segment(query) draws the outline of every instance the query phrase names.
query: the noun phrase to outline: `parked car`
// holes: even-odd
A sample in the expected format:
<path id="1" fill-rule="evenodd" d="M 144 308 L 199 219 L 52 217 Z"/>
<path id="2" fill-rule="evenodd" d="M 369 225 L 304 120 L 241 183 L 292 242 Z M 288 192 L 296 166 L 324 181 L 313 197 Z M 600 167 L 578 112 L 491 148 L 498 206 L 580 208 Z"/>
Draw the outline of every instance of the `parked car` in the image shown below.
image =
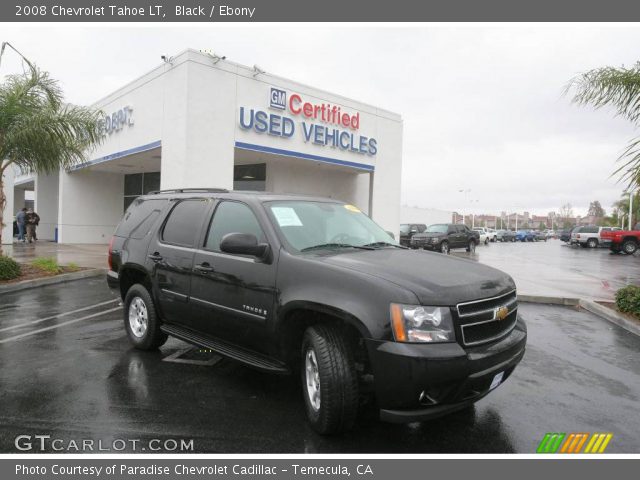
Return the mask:
<path id="1" fill-rule="evenodd" d="M 532 232 L 534 241 L 547 241 L 547 234 L 544 232 L 535 230 L 533 231 Z"/>
<path id="2" fill-rule="evenodd" d="M 445 254 L 449 254 L 450 250 L 456 248 L 464 248 L 469 252 L 474 252 L 476 247 L 481 241 L 479 232 L 469 229 L 466 225 L 460 224 L 435 224 L 429 226 L 424 233 L 413 235 L 411 242 L 411 248 L 416 249 L 423 249 L 441 252 Z"/>
<path id="3" fill-rule="evenodd" d="M 482 264 L 458 258 L 412 251 L 399 245 L 376 224 L 355 207 L 330 199 L 256 192 L 231 192 L 221 189 L 181 189 L 145 195 L 134 200 L 117 227 L 108 249 L 108 284 L 122 297 L 124 328 L 135 349 L 155 350 L 171 336 L 269 373 L 300 375 L 306 414 L 312 427 L 323 435 L 348 430 L 354 424 L 362 399 L 368 396 L 380 410 L 380 419 L 398 422 L 421 421 L 472 405 L 507 379 L 524 355 L 527 332 L 519 315 L 515 283 L 509 275 Z M 187 397 L 182 399 L 184 408 L 195 408 Z"/>
<path id="4" fill-rule="evenodd" d="M 584 226 L 572 233 L 571 243 L 584 248 L 595 248 L 601 245 L 601 233 L 611 231 L 617 227 Z M 605 247 L 607 242 L 605 241 Z"/>
<path id="5" fill-rule="evenodd" d="M 554 230 L 547 230 L 543 232 L 545 235 L 547 239 L 551 239 L 556 238 L 557 234 Z"/>
<path id="6" fill-rule="evenodd" d="M 564 229 L 561 231 L 559 236 L 560 240 L 566 243 L 570 243 L 571 241 L 571 235 L 573 231 L 580 227 L 575 227 L 568 229 Z"/>
<path id="7" fill-rule="evenodd" d="M 615 253 L 624 253 L 630 255 L 634 254 L 638 249 L 640 245 L 640 222 L 634 226 L 634 230 L 624 230 L 617 228 L 602 232 L 601 237 L 602 243 L 609 246 L 610 250 Z"/>
<path id="8" fill-rule="evenodd" d="M 515 237 L 516 241 L 527 242 L 533 242 L 535 237 L 531 230 L 518 230 L 515 235 Z"/>
<path id="9" fill-rule="evenodd" d="M 480 243 L 485 245 L 488 244 L 492 237 L 492 235 L 488 228 L 480 227 L 474 227 L 473 230 L 479 233 L 479 239 Z"/>
<path id="10" fill-rule="evenodd" d="M 414 234 L 424 232 L 427 227 L 425 224 L 400 224 L 400 244 L 404 246 L 410 246 L 410 240 Z"/>
<path id="11" fill-rule="evenodd" d="M 498 230 L 496 233 L 497 237 L 497 241 L 504 242 L 515 242 L 515 232 L 514 232 L 510 230 Z"/>

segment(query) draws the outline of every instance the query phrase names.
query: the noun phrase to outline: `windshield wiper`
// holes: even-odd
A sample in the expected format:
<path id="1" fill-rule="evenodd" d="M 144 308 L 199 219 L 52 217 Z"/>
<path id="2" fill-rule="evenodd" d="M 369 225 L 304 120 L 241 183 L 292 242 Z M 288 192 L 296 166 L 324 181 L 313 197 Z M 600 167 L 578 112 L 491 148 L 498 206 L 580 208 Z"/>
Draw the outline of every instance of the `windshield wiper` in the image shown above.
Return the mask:
<path id="1" fill-rule="evenodd" d="M 339 243 L 324 243 L 326 244 L 321 244 L 309 247 L 304 248 L 300 251 L 303 252 L 317 249 L 330 248 L 352 248 L 368 250 L 373 250 L 374 248 L 370 246 L 358 246 L 349 244 Z"/>
<path id="2" fill-rule="evenodd" d="M 373 247 L 371 248 L 389 246 L 402 249 L 407 249 L 409 248 L 401 245 L 400 245 L 382 241 L 378 242 L 375 242 L 363 245 L 363 247 Z"/>

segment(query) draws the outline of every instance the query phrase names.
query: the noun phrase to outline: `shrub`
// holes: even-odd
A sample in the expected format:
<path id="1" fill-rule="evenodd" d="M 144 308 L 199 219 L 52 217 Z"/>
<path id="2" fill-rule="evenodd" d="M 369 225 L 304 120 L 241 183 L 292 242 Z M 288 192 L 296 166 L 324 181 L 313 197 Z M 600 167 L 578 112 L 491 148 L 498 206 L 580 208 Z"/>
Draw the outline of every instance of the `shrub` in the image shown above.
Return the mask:
<path id="1" fill-rule="evenodd" d="M 57 274 L 62 272 L 62 268 L 58 264 L 56 259 L 52 257 L 40 257 L 42 258 L 37 258 L 31 262 L 33 266 L 48 273 Z"/>
<path id="2" fill-rule="evenodd" d="M 0 280 L 11 280 L 16 278 L 20 276 L 21 272 L 20 266 L 15 260 L 11 258 L 6 256 L 0 255 Z"/>
<path id="3" fill-rule="evenodd" d="M 622 312 L 630 313 L 640 317 L 640 286 L 630 285 L 618 290 L 615 297 L 617 308 Z"/>
<path id="4" fill-rule="evenodd" d="M 67 269 L 71 271 L 78 271 L 80 268 L 77 263 L 73 262 L 71 262 L 67 264 Z"/>

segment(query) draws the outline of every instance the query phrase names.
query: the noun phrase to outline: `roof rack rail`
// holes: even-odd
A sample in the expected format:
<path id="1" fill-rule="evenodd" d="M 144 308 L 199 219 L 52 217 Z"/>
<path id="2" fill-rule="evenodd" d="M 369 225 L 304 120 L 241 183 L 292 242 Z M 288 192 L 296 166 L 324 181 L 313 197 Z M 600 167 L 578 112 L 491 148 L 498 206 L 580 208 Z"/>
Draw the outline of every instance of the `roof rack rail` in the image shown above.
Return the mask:
<path id="1" fill-rule="evenodd" d="M 229 191 L 228 189 L 218 188 L 181 188 L 179 189 L 169 189 L 153 191 L 149 192 L 149 195 L 167 193 L 183 193 L 196 192 L 219 193 L 228 193 Z"/>

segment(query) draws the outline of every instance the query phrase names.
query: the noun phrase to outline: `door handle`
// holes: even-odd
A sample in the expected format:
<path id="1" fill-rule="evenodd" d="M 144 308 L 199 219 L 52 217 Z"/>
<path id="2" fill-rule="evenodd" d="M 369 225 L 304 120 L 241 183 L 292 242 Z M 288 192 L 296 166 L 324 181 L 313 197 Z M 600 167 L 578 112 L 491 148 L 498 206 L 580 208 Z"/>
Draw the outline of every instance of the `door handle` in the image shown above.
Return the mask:
<path id="1" fill-rule="evenodd" d="M 157 252 L 152 253 L 154 254 L 150 254 L 149 253 L 148 258 L 155 262 L 158 262 L 162 260 L 164 258 Z"/>
<path id="2" fill-rule="evenodd" d="M 209 265 L 209 263 L 205 262 L 204 263 L 197 265 L 194 266 L 194 270 L 201 273 L 210 273 L 214 271 L 214 268 Z"/>

